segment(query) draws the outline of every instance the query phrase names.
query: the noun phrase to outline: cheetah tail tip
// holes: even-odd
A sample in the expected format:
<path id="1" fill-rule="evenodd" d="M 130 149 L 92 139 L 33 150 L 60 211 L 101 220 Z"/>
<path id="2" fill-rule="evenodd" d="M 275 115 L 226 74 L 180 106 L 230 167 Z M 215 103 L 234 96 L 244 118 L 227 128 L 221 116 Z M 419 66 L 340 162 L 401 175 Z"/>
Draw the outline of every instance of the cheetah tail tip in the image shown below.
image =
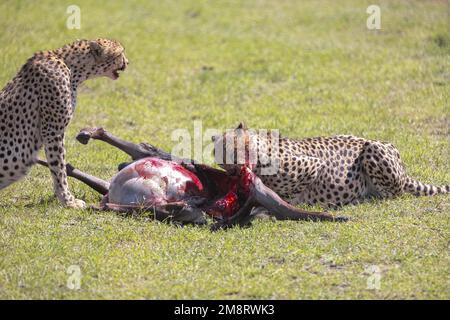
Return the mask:
<path id="1" fill-rule="evenodd" d="M 439 186 L 435 186 L 430 184 L 426 184 L 408 177 L 408 180 L 404 188 L 404 192 L 410 193 L 417 196 L 431 196 L 439 194 L 446 194 L 450 193 L 450 185 Z"/>

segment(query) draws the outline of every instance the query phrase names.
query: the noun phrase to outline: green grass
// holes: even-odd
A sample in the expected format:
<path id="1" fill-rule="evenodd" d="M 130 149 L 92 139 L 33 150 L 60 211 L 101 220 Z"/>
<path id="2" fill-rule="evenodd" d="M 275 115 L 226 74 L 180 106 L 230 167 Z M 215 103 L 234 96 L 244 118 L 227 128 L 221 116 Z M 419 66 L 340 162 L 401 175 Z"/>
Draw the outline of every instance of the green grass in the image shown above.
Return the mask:
<path id="1" fill-rule="evenodd" d="M 65 29 L 66 9 L 73 1 L 1 1 L 0 6 L 0 87 L 7 83 L 34 51 L 58 47 L 77 38 L 111 37 L 123 42 L 131 65 L 118 81 L 100 79 L 87 82 L 79 91 L 78 106 L 66 136 L 68 159 L 73 165 L 106 179 L 113 175 L 117 164 L 127 159 L 126 155 L 101 143 L 82 146 L 73 139 L 80 128 L 87 126 L 104 126 L 112 132 L 132 141 L 146 141 L 169 150 L 175 145 L 170 132 L 183 127 L 192 132 L 194 120 L 202 120 L 204 128 L 230 129 L 243 119 L 252 128 L 279 128 L 284 135 L 294 137 L 340 134 L 349 134 L 390 141 L 398 147 L 410 174 L 423 181 L 439 185 L 450 183 L 450 34 L 448 1 L 378 1 L 382 14 L 382 30 L 369 32 L 366 27 L 366 7 L 374 1 L 127 1 L 122 3 L 107 1 L 77 1 L 82 13 L 81 30 Z M 27 178 L 0 192 L 0 299 L 115 298 L 269 298 L 282 299 L 339 298 L 450 299 L 450 239 L 450 196 L 416 198 L 407 196 L 392 200 L 345 208 L 339 213 L 352 217 L 352 221 L 344 224 L 258 220 L 251 228 L 212 233 L 205 227 L 179 227 L 152 221 L 145 217 L 124 217 L 111 212 L 78 211 L 61 208 L 53 196 L 49 171 L 36 166 Z M 71 191 L 89 203 L 98 203 L 99 195 L 80 183 L 70 180 Z M 81 266 L 81 290 L 71 290 L 66 287 L 69 265 Z M 381 274 L 380 290 L 368 290 L 369 266 L 377 265 Z"/>

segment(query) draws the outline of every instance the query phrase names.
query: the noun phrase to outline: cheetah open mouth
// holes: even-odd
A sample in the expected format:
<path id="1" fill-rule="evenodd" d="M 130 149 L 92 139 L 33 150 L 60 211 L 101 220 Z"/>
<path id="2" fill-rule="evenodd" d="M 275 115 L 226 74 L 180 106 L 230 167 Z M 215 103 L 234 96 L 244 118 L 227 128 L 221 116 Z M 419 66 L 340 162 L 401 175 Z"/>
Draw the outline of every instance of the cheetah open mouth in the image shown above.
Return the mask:
<path id="1" fill-rule="evenodd" d="M 121 67 L 117 69 L 112 72 L 114 79 L 114 80 L 119 78 L 120 75 L 119 72 L 123 72 L 126 68 L 126 64 L 124 63 L 123 62 L 122 67 Z"/>

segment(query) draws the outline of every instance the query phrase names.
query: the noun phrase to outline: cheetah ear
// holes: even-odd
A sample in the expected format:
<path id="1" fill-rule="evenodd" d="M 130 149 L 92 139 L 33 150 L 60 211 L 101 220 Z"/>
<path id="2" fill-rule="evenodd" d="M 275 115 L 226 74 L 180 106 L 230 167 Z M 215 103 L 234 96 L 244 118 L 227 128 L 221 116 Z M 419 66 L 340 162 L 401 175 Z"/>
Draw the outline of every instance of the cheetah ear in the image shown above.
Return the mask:
<path id="1" fill-rule="evenodd" d="M 98 42 L 94 41 L 90 41 L 89 43 L 90 51 L 93 55 L 96 61 L 100 61 L 103 59 L 103 55 L 104 53 L 103 48 Z"/>
<path id="2" fill-rule="evenodd" d="M 236 129 L 248 130 L 247 129 L 247 127 L 245 123 L 244 122 L 240 122 Z"/>

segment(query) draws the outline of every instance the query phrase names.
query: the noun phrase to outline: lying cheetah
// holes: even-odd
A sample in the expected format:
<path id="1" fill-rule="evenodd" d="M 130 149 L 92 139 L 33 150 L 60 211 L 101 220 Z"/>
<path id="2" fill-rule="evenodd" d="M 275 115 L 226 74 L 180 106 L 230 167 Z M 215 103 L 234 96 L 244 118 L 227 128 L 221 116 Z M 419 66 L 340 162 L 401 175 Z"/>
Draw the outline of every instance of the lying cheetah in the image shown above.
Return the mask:
<path id="1" fill-rule="evenodd" d="M 237 159 L 237 147 L 240 141 L 245 147 L 245 161 L 248 165 L 250 157 L 250 150 L 257 150 L 259 156 L 252 167 L 253 171 L 260 177 L 264 184 L 276 192 L 286 201 L 294 205 L 304 203 L 312 205 L 317 204 L 330 208 L 359 203 L 369 198 L 391 198 L 405 193 L 409 193 L 420 196 L 429 196 L 441 193 L 450 193 L 450 185 L 439 187 L 422 183 L 408 176 L 400 159 L 399 151 L 391 144 L 352 136 L 317 137 L 298 140 L 283 138 L 273 142 L 270 135 L 262 135 L 254 131 L 246 129 L 242 123 L 235 130 L 223 135 L 213 137 L 216 152 L 216 159 L 226 171 L 233 172 L 240 167 L 235 163 L 242 163 L 232 159 Z M 278 169 L 273 173 L 268 175 L 262 173 L 264 168 L 274 165 Z M 217 150 L 222 150 L 219 161 L 217 157 Z M 225 148 L 230 141 L 232 147 Z"/>
<path id="2" fill-rule="evenodd" d="M 66 207 L 84 207 L 84 202 L 73 197 L 68 188 L 65 164 L 64 133 L 75 109 L 78 86 L 84 81 L 96 77 L 105 76 L 115 80 L 120 76 L 118 72 L 124 70 L 129 63 L 124 54 L 124 48 L 116 41 L 105 39 L 98 39 L 93 41 L 79 40 L 55 50 L 43 51 L 34 54 L 0 93 L 0 189 L 4 188 L 26 175 L 30 168 L 36 161 L 37 153 L 44 144 L 46 154 L 53 180 L 54 190 L 57 197 Z"/>

